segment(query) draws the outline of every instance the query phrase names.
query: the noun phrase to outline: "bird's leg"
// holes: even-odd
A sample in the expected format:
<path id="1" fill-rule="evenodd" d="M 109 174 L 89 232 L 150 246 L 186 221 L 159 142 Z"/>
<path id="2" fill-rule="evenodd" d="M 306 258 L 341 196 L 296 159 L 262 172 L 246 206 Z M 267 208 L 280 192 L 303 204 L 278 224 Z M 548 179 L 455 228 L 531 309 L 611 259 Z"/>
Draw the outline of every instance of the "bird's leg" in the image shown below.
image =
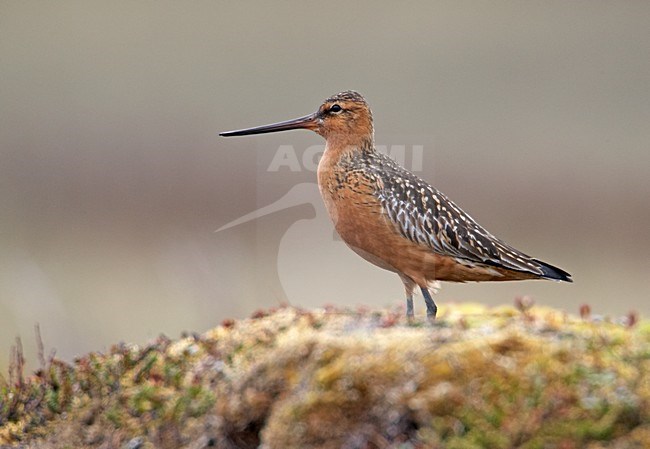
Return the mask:
<path id="1" fill-rule="evenodd" d="M 407 318 L 413 318 L 414 316 L 413 303 L 413 299 L 412 294 L 411 294 L 406 297 L 406 312 Z"/>
<path id="2" fill-rule="evenodd" d="M 398 273 L 403 283 L 405 288 L 406 300 L 406 314 L 408 319 L 412 319 L 414 315 L 413 302 L 413 293 L 416 283 L 409 277 L 402 273 Z"/>
<path id="3" fill-rule="evenodd" d="M 430 294 L 427 288 L 423 287 L 421 287 L 421 291 L 422 291 L 427 308 L 427 317 L 431 318 L 435 318 L 437 313 L 437 307 Z"/>

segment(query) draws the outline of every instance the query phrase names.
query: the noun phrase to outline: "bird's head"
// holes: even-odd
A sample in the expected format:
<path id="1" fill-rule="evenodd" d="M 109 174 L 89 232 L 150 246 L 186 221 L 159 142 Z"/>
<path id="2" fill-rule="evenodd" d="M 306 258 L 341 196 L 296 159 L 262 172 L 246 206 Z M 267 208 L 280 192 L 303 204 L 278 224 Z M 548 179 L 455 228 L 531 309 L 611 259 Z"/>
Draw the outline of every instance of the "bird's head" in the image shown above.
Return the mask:
<path id="1" fill-rule="evenodd" d="M 286 121 L 257 127 L 220 133 L 221 136 L 237 136 L 266 133 L 298 129 L 305 129 L 312 130 L 326 139 L 328 144 L 335 143 L 346 145 L 372 144 L 374 132 L 372 114 L 370 109 L 363 96 L 354 91 L 345 91 L 326 99 L 316 112 L 309 115 Z"/>

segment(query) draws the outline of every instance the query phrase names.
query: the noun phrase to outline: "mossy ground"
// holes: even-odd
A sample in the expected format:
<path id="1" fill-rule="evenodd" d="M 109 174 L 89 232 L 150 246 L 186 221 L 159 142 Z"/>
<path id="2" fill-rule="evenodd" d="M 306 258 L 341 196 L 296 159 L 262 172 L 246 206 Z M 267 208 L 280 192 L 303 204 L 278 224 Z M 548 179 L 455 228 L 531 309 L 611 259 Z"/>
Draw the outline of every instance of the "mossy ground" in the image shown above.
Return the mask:
<path id="1" fill-rule="evenodd" d="M 248 320 L 228 321 L 204 334 L 173 341 L 163 337 L 145 347 L 123 344 L 114 346 L 107 354 L 91 353 L 69 364 L 51 359 L 29 379 L 15 374 L 0 383 L 0 444 L 29 448 L 253 448 L 483 448 L 650 448 L 650 323 L 627 319 L 614 322 L 572 317 L 556 310 L 521 307 L 486 308 L 478 305 L 444 305 L 435 324 L 424 320 L 406 321 L 401 310 L 362 311 L 281 309 L 256 314 Z"/>

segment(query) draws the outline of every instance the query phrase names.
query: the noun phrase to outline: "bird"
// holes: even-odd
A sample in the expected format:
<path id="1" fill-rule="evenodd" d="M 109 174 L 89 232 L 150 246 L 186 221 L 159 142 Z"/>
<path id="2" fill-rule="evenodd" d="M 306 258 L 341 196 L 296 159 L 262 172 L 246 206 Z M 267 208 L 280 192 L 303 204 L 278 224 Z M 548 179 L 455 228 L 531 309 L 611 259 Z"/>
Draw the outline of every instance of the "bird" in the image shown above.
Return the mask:
<path id="1" fill-rule="evenodd" d="M 342 239 L 352 250 L 372 264 L 398 275 L 404 286 L 406 298 L 406 316 L 414 317 L 413 295 L 418 287 L 424 298 L 428 318 L 435 319 L 438 308 L 431 294 L 431 287 L 439 281 L 460 282 L 505 281 L 541 279 L 568 282 L 574 282 L 568 272 L 521 252 L 490 233 L 444 194 L 376 149 L 374 141 L 374 128 L 372 111 L 364 97 L 356 91 L 348 90 L 327 98 L 315 112 L 298 118 L 267 125 L 219 133 L 225 137 L 251 135 L 301 129 L 314 131 L 325 139 L 325 150 L 318 164 L 317 173 L 319 190 L 335 229 Z"/>

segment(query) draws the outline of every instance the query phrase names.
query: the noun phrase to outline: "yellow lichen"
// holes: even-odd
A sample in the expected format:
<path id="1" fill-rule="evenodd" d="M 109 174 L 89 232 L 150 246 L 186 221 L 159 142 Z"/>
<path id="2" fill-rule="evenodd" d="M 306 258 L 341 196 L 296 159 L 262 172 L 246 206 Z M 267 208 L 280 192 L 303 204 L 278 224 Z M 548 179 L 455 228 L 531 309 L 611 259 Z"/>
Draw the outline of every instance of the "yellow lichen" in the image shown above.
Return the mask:
<path id="1" fill-rule="evenodd" d="M 570 316 L 562 312 L 521 302 L 518 308 L 506 306 L 491 309 L 474 303 L 442 306 L 439 319 L 433 323 L 423 320 L 408 321 L 396 310 L 351 312 L 330 309 L 311 311 L 289 308 L 257 313 L 253 319 L 227 322 L 203 335 L 172 342 L 163 337 L 142 348 L 118 344 L 107 354 L 89 354 L 70 366 L 58 362 L 51 373 L 28 379 L 20 388 L 0 383 L 0 443 L 49 448 L 120 447 L 133 440 L 145 447 L 235 447 L 302 448 L 376 447 L 447 448 L 650 447 L 650 325 L 642 321 L 633 326 Z"/>

